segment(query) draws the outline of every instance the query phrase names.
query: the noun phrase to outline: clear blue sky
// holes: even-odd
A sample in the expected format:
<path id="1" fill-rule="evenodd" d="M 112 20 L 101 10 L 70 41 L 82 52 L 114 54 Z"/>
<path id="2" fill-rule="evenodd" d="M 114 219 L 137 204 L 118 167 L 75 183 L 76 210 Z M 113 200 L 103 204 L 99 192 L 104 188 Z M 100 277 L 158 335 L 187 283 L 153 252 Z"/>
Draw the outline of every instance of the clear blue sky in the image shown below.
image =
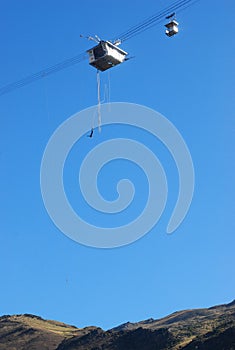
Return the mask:
<path id="1" fill-rule="evenodd" d="M 172 236 L 165 232 L 177 193 L 177 174 L 171 159 L 159 142 L 154 150 L 161 159 L 167 173 L 171 191 L 165 212 L 156 227 L 139 241 L 125 247 L 107 250 L 85 247 L 69 239 L 56 228 L 45 210 L 40 191 L 40 165 L 44 149 L 53 131 L 65 120 L 75 113 L 96 104 L 96 72 L 86 61 L 32 84 L 0 97 L 1 132 L 1 182 L 1 221 L 0 252 L 1 298 L 0 315 L 30 313 L 83 327 L 89 325 L 101 326 L 106 329 L 127 321 L 134 322 L 152 317 L 159 318 L 177 310 L 209 306 L 232 301 L 235 295 L 234 254 L 235 238 L 234 234 L 235 186 L 234 151 L 235 147 L 234 86 L 235 81 L 234 72 L 234 19 L 235 5 L 232 0 L 223 2 L 202 0 L 179 14 L 180 34 L 171 40 L 164 35 L 164 25 L 159 25 L 124 43 L 122 47 L 135 58 L 110 71 L 111 101 L 132 102 L 155 109 L 167 117 L 179 130 L 187 143 L 194 162 L 196 179 L 194 199 L 186 219 Z M 120 0 L 116 5 L 107 0 L 95 1 L 60 1 L 10 0 L 1 4 L 0 18 L 1 48 L 0 86 L 7 84 L 85 51 L 93 44 L 80 38 L 79 34 L 90 35 L 96 34 L 105 39 L 110 39 L 173 2 L 163 0 L 135 1 L 131 7 L 126 1 Z M 73 152 L 66 169 L 66 177 L 68 193 L 76 208 L 76 177 L 79 166 L 76 159 L 77 148 Z M 146 190 L 145 180 L 137 171 L 136 186 Z M 133 132 L 133 137 L 146 144 L 151 143 L 147 136 Z M 106 138 L 110 131 L 104 127 L 98 141 Z M 126 136 L 130 132 L 120 129 L 120 136 Z M 118 169 L 114 167 L 109 169 L 111 177 Z M 128 172 L 126 162 L 120 169 Z M 107 74 L 103 73 L 102 79 L 107 81 Z M 101 186 L 105 194 L 105 182 Z M 133 176 L 135 169 L 130 168 Z M 136 205 L 139 211 L 139 201 Z"/>

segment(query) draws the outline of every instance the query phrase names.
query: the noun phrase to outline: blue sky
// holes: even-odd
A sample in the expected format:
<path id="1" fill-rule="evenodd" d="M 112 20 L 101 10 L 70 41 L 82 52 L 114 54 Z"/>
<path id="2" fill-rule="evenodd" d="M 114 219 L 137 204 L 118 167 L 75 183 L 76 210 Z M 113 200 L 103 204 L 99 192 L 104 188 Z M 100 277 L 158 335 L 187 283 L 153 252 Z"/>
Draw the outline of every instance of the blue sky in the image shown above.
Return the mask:
<path id="1" fill-rule="evenodd" d="M 234 163 L 234 52 L 234 2 L 229 0 L 222 2 L 200 1 L 177 15 L 181 32 L 174 38 L 166 38 L 163 23 L 123 43 L 122 48 L 130 53 L 133 59 L 111 70 L 101 76 L 102 86 L 110 80 L 111 101 L 130 102 L 144 105 L 160 112 L 174 124 L 186 141 L 193 159 L 196 178 L 194 198 L 186 219 L 173 235 L 166 235 L 166 228 L 175 202 L 178 189 L 177 174 L 174 163 L 162 144 L 144 133 L 133 131 L 132 137 L 153 148 L 164 166 L 168 178 L 170 191 L 166 208 L 158 224 L 145 236 L 131 245 L 109 250 L 85 247 L 69 239 L 55 227 L 45 209 L 40 190 L 40 166 L 43 153 L 50 136 L 60 124 L 72 115 L 97 103 L 96 70 L 85 61 L 51 76 L 0 97 L 1 133 L 1 229 L 0 244 L 1 298 L 0 315 L 30 313 L 83 327 L 89 325 L 101 326 L 106 329 L 127 321 L 134 322 L 152 317 L 159 318 L 177 310 L 200 307 L 229 302 L 234 299 L 235 280 L 234 275 L 234 212 L 235 208 Z M 10 1 L 1 4 L 0 19 L 2 52 L 0 81 L 1 87 L 87 50 L 92 44 L 78 35 L 97 35 L 105 39 L 110 39 L 165 7 L 173 1 L 136 1 L 134 7 L 126 6 L 126 1 L 120 0 L 117 6 L 110 7 L 110 1 L 92 2 L 62 1 Z M 140 190 L 145 200 L 146 180 L 137 168 L 129 168 L 125 161 L 122 166 L 112 164 L 104 175 L 105 181 L 100 180 L 101 192 L 108 196 L 111 192 L 109 181 L 120 167 L 120 176 L 131 176 L 138 190 L 131 216 L 142 208 Z M 76 155 L 79 151 L 79 141 L 72 151 L 65 168 L 65 186 L 75 208 L 79 189 L 75 188 L 79 165 Z M 105 127 L 92 141 L 84 136 L 88 150 L 111 134 L 123 137 L 130 134 L 130 129 Z M 84 208 L 80 214 L 89 219 L 89 212 Z M 108 225 L 102 215 L 99 224 Z"/>

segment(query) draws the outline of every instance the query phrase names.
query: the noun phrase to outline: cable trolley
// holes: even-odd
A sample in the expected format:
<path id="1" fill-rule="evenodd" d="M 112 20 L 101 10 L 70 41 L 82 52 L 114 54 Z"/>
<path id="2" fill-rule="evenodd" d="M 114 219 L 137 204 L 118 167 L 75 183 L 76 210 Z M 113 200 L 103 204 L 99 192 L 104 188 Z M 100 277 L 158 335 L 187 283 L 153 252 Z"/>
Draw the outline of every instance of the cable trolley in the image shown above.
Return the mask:
<path id="1" fill-rule="evenodd" d="M 89 56 L 89 64 L 101 71 L 104 71 L 121 63 L 125 61 L 128 53 L 123 50 L 119 47 L 118 46 L 119 42 L 115 43 L 111 43 L 110 41 L 99 40 L 98 44 L 94 47 L 88 50 L 87 51 L 87 52 Z"/>
<path id="2" fill-rule="evenodd" d="M 165 26 L 167 29 L 166 28 L 165 34 L 169 37 L 171 37 L 177 34 L 179 30 L 178 27 L 179 23 L 176 21 L 175 16 L 175 12 L 165 18 L 170 20 L 169 21 Z"/>

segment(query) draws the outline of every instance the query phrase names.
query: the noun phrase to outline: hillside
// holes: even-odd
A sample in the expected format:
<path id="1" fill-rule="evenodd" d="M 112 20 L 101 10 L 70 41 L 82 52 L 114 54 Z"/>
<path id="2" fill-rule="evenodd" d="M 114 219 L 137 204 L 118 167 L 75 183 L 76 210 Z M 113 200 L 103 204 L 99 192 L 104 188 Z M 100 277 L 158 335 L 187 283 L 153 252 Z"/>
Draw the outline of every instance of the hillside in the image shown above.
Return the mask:
<path id="1" fill-rule="evenodd" d="M 97 327 L 88 327 L 81 329 L 55 321 L 45 320 L 37 316 L 27 314 L 21 315 L 4 316 L 0 317 L 0 350 L 77 350 L 154 350 L 189 350 L 193 349 L 202 350 L 235 350 L 235 300 L 232 303 L 213 307 L 206 309 L 195 309 L 176 312 L 168 316 L 158 320 L 150 319 L 136 323 L 126 323 L 112 329 L 105 331 Z"/>

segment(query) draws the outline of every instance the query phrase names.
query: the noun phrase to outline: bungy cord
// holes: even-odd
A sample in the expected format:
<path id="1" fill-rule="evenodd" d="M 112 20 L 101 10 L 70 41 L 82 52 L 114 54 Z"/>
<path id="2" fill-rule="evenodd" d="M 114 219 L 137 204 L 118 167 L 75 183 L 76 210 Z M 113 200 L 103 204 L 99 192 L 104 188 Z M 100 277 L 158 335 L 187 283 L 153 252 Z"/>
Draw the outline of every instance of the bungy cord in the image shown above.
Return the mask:
<path id="1" fill-rule="evenodd" d="M 101 131 L 101 108 L 100 93 L 100 79 L 99 70 L 97 70 L 97 87 L 98 103 L 97 107 L 98 117 L 98 129 L 100 133 Z"/>

